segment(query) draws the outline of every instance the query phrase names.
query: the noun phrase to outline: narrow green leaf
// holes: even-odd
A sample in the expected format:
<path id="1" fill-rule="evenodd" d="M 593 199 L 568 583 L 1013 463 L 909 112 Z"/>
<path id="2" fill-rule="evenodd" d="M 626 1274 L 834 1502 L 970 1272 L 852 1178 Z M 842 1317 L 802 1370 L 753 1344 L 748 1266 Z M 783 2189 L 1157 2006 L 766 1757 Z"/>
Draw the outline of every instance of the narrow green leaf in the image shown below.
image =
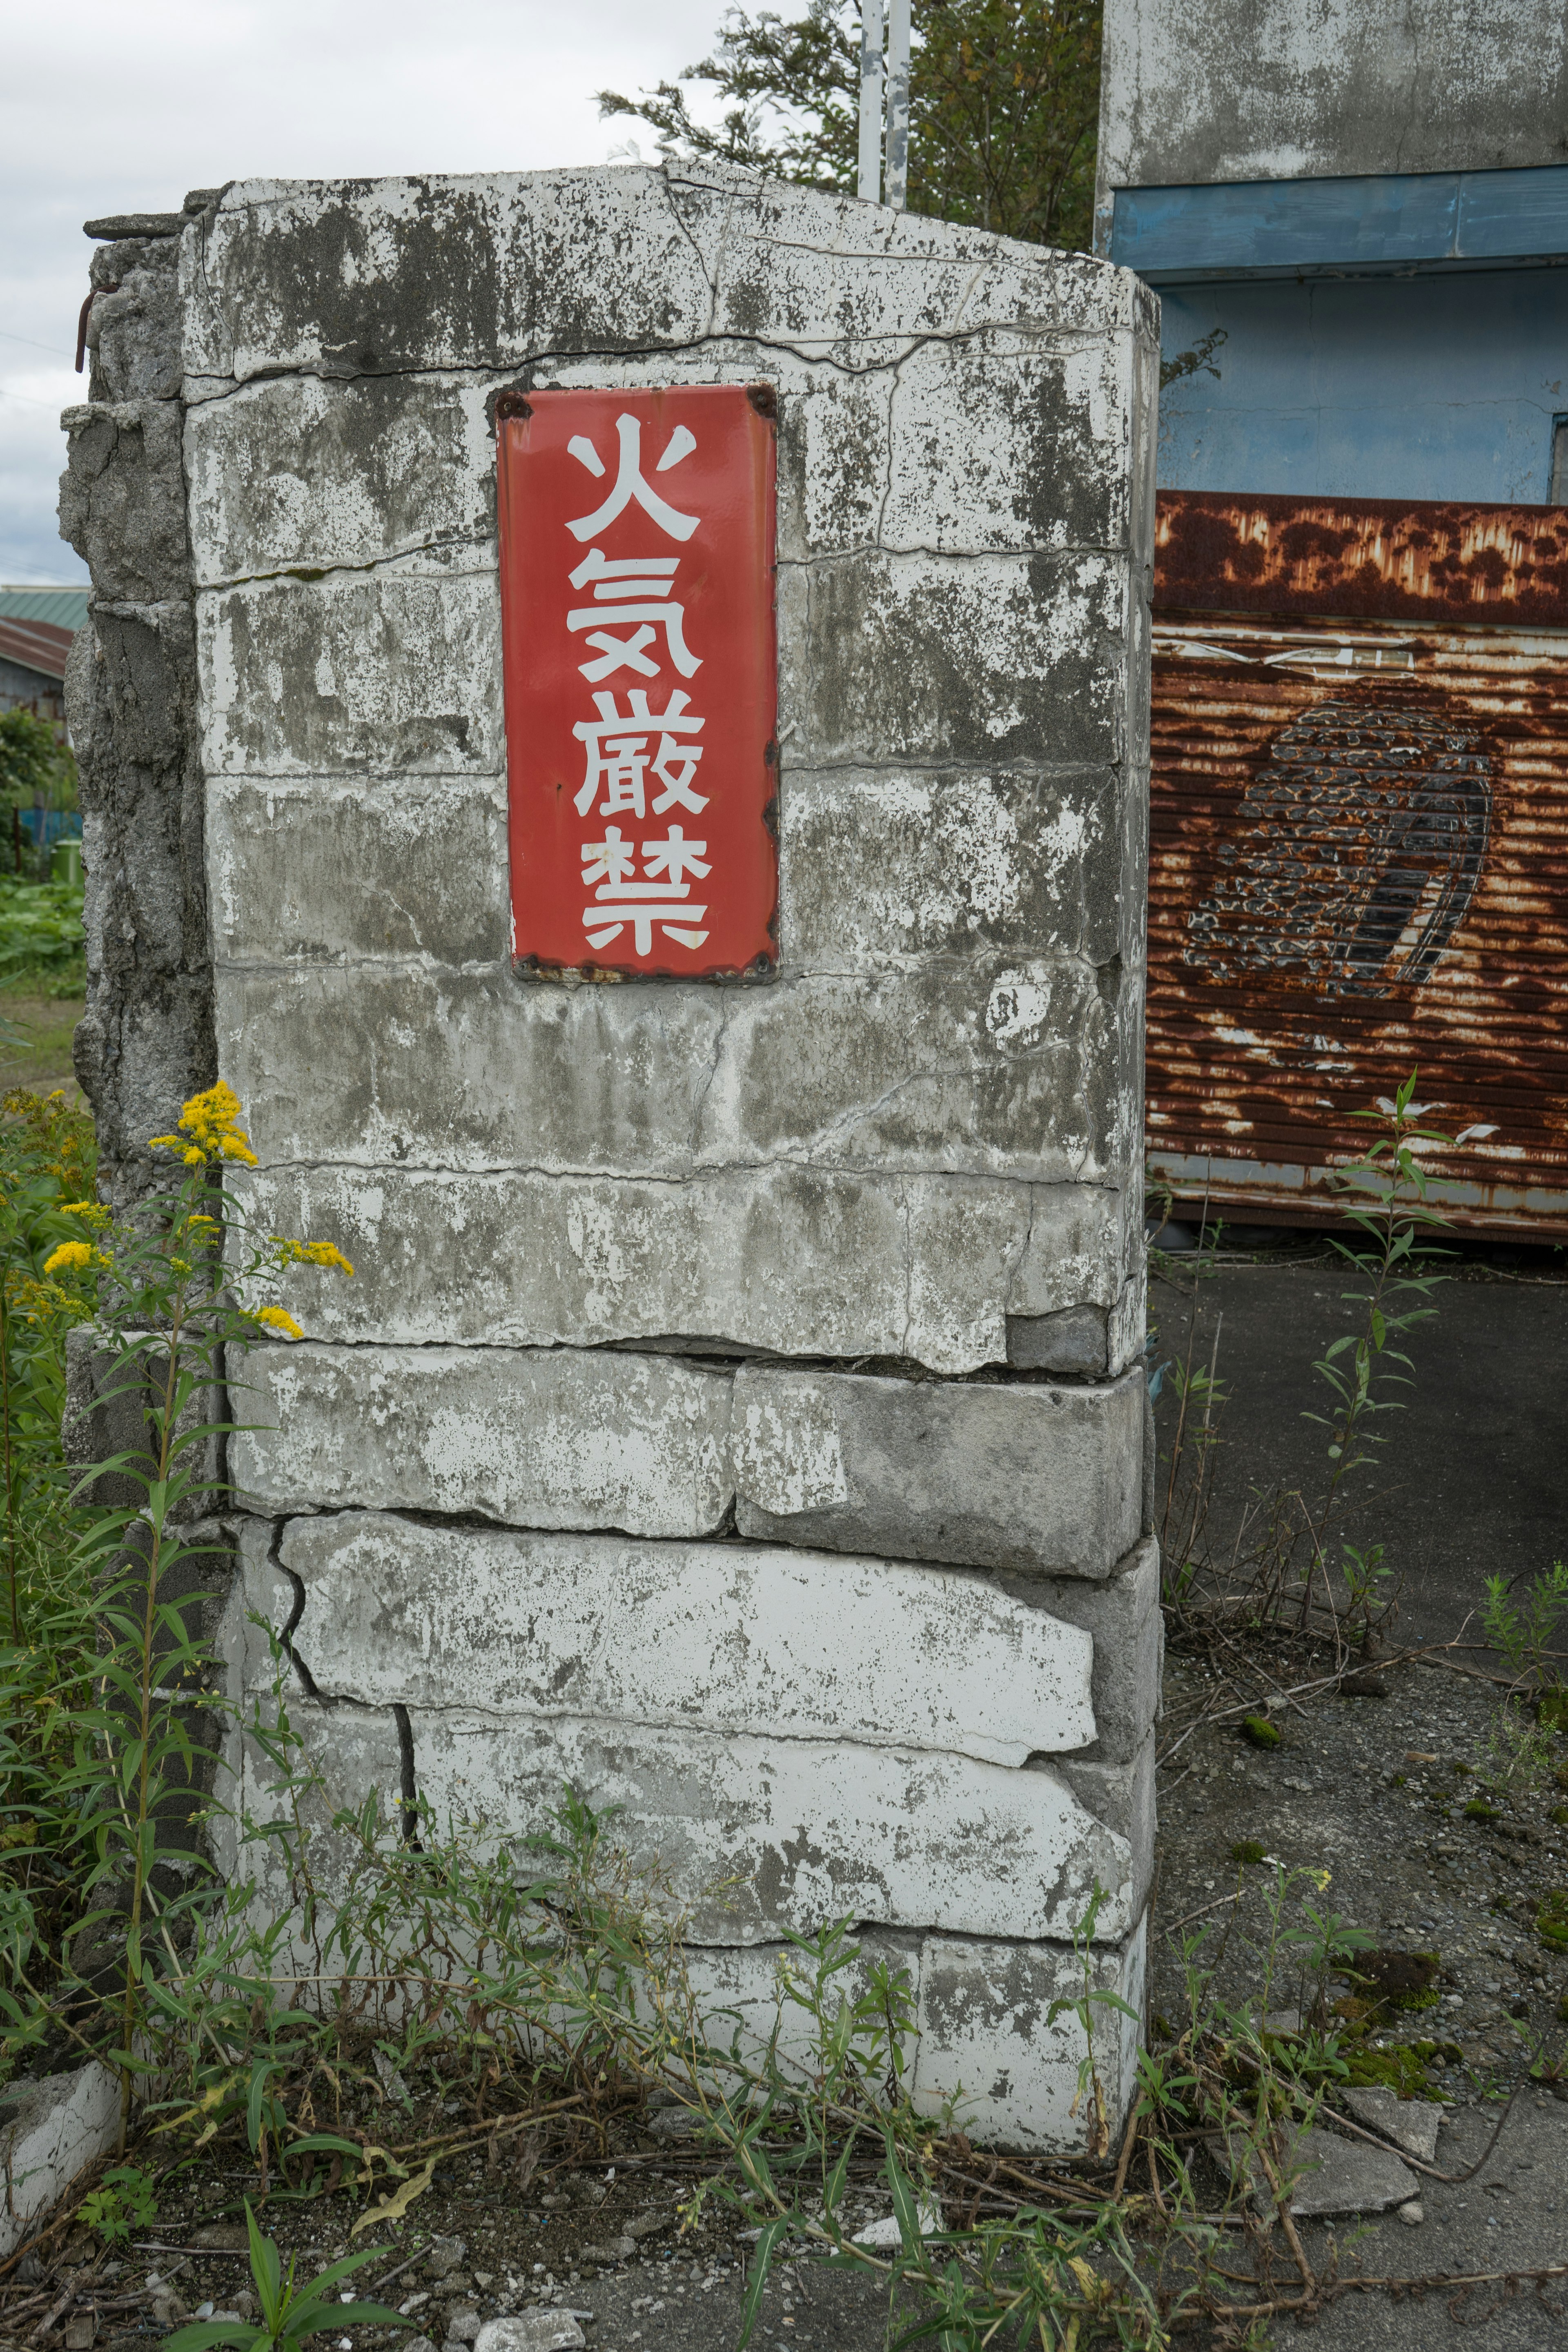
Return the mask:
<path id="1" fill-rule="evenodd" d="M 788 2231 L 788 2218 L 779 2216 L 764 2226 L 757 2242 L 742 2309 L 741 2331 L 737 2342 L 736 2352 L 744 2352 L 752 2333 L 775 2247 Z"/>

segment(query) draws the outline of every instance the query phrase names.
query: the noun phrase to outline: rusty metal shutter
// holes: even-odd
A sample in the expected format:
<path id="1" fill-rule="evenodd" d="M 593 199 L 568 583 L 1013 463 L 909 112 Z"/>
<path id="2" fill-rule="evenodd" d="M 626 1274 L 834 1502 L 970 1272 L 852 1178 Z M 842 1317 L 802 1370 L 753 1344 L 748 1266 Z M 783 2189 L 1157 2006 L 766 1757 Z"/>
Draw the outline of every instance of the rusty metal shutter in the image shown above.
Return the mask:
<path id="1" fill-rule="evenodd" d="M 1146 1123 L 1151 1176 L 1185 1200 L 1203 1195 L 1257 1219 L 1325 1208 L 1328 1171 L 1365 1147 L 1351 1117 L 1416 1067 L 1432 1121 L 1459 1139 L 1431 1168 L 1455 1222 L 1481 1229 L 1568 1234 L 1568 518 L 1552 510 L 1175 495 L 1161 496 L 1154 624 Z"/>

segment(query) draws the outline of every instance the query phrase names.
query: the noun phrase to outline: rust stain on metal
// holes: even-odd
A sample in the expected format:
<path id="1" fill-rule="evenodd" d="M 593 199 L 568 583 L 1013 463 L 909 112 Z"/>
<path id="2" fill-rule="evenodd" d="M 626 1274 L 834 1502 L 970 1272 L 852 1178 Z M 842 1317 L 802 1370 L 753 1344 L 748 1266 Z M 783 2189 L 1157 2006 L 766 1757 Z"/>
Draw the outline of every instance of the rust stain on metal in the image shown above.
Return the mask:
<path id="1" fill-rule="evenodd" d="M 1150 897 L 1147 1118 L 1151 1171 L 1185 1199 L 1203 1193 L 1252 1222 L 1327 1209 L 1333 1169 L 1364 1150 L 1367 1131 L 1350 1117 L 1419 1067 L 1419 1097 L 1456 1144 L 1429 1161 L 1436 1192 L 1460 1225 L 1541 1237 L 1568 1234 L 1568 633 L 1370 619 L 1218 617 L 1189 593 L 1184 611 L 1155 611 Z M 1226 502 L 1313 513 L 1323 502 Z M 1415 523 L 1434 509 L 1382 509 Z"/>
<path id="2" fill-rule="evenodd" d="M 1568 627 L 1568 509 L 1549 508 L 1164 491 L 1158 499 L 1154 593 L 1156 606 L 1257 614 L 1422 620 L 1436 624 Z"/>

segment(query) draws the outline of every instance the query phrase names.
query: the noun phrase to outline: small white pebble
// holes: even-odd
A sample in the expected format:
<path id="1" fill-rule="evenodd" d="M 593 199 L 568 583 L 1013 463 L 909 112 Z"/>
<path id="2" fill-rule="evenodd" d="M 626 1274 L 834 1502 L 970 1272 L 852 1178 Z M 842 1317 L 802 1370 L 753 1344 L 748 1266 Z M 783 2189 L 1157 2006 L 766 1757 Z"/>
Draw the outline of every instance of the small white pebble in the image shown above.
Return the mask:
<path id="1" fill-rule="evenodd" d="M 1419 2199 L 1414 2199 L 1398 2207 L 1398 2218 L 1403 2223 L 1412 2227 L 1420 2226 L 1424 2221 L 1424 2208 Z"/>

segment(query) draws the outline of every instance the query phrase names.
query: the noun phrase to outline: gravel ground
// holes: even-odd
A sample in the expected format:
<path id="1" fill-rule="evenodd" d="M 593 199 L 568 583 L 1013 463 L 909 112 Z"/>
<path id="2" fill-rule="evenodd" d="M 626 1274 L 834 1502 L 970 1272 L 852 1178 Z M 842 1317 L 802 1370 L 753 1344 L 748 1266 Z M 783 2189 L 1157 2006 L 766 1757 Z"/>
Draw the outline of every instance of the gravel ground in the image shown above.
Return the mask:
<path id="1" fill-rule="evenodd" d="M 1450 2105 L 1436 2164 L 1456 2173 L 1479 2158 L 1510 2093 L 1519 2092 L 1491 2157 L 1471 2182 L 1425 2181 L 1418 2226 L 1391 2215 L 1302 2231 L 1315 2263 L 1403 2278 L 1568 2262 L 1568 2107 L 1530 2078 L 1530 2063 L 1563 2051 L 1568 1958 L 1545 1949 L 1535 1923 L 1542 1899 L 1568 1882 L 1568 1830 L 1552 1818 L 1568 1795 L 1550 1767 L 1494 1785 L 1511 1751 L 1500 1742 L 1498 1694 L 1489 1684 L 1411 1664 L 1386 1670 L 1386 1697 L 1310 1696 L 1270 1707 L 1281 1744 L 1258 1750 L 1217 1713 L 1237 1697 L 1218 1675 L 1190 1657 L 1172 1656 L 1167 1669 L 1152 2007 L 1174 2021 L 1184 2004 L 1183 1969 L 1173 1939 L 1208 1927 L 1212 1949 L 1226 1934 L 1218 1978 L 1227 1998 L 1253 1999 L 1272 1870 L 1231 1857 L 1247 1842 L 1286 1864 L 1330 1874 L 1318 1900 L 1394 1950 L 1438 1954 L 1437 2000 L 1368 2045 L 1436 2041 L 1430 2084 Z M 405 2222 L 379 2232 L 391 2251 L 363 2274 L 362 2288 L 404 2306 L 437 2347 L 500 2312 L 546 2307 L 577 2313 L 594 2352 L 726 2352 L 737 2343 L 747 2245 L 720 2211 L 683 2232 L 677 2213 L 701 2168 L 649 2132 L 627 2126 L 609 2163 L 519 2180 L 489 2170 L 481 2152 L 446 2161 Z M 93 2266 L 98 2352 L 153 2352 L 167 2325 L 204 2304 L 242 2312 L 247 2269 L 219 2218 L 250 2177 L 211 2169 L 183 2174 L 161 2192 L 157 2229 L 117 2264 Z M 1501 2277 L 1449 2315 L 1449 2290 L 1415 2301 L 1378 2292 L 1344 2297 L 1318 2322 L 1323 2346 L 1420 2352 L 1460 2340 L 1482 2352 L 1555 2340 L 1560 2326 Z M 801 2261 L 781 2265 L 763 2302 L 755 2344 L 874 2352 L 886 2342 L 886 2300 L 875 2281 Z M 268 2207 L 267 2226 L 306 2274 L 346 2251 L 353 2210 L 335 2201 Z M 153 2278 L 167 2295 L 151 2329 L 145 2306 L 111 2305 Z M 1496 1808 L 1487 1819 L 1465 1813 L 1486 1773 Z M 870 2179 L 855 2207 L 863 2221 L 888 2210 Z M 386 2136 L 410 2133 L 408 2121 L 388 2110 L 372 2118 Z M 85 2265 L 95 2249 L 81 2231 L 66 2253 Z M 355 2330 L 358 2347 L 391 2344 L 375 2331 Z M 1296 1988 L 1278 1982 L 1269 2000 L 1288 2006 Z"/>

